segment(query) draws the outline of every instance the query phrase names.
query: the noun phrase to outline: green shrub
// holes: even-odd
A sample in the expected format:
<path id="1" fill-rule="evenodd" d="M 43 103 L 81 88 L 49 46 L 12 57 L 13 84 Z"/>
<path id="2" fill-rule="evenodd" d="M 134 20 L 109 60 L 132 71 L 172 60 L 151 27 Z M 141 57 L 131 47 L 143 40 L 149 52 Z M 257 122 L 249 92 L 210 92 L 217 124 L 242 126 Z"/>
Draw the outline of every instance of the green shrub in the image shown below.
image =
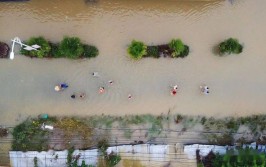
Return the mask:
<path id="1" fill-rule="evenodd" d="M 79 38 L 75 37 L 65 37 L 61 42 L 59 46 L 60 53 L 68 58 L 75 59 L 79 58 L 83 54 L 84 50 L 82 43 L 81 43 Z"/>
<path id="2" fill-rule="evenodd" d="M 127 50 L 129 55 L 130 55 L 131 58 L 136 60 L 140 59 L 145 55 L 147 54 L 147 46 L 142 42 L 133 40 L 129 46 Z"/>
<path id="3" fill-rule="evenodd" d="M 244 148 L 246 149 L 232 150 L 228 150 L 225 155 L 221 155 L 217 154 L 215 155 L 211 162 L 211 165 L 215 167 L 226 167 L 224 166 L 232 167 L 236 166 L 237 167 L 262 167 L 266 166 L 266 154 L 262 152 L 261 154 L 258 150 L 255 150 L 251 148 Z"/>
<path id="4" fill-rule="evenodd" d="M 239 43 L 237 39 L 230 38 L 226 40 L 225 41 L 220 43 L 219 46 L 219 50 L 220 54 L 229 54 L 233 53 L 234 54 L 238 54 L 242 52 L 243 50 L 243 46 L 240 44 Z"/>
<path id="5" fill-rule="evenodd" d="M 37 157 L 34 157 L 34 167 L 38 167 L 38 161 Z"/>
<path id="6" fill-rule="evenodd" d="M 66 163 L 68 167 L 72 167 L 72 162 L 73 164 L 72 160 L 73 162 L 73 154 L 75 150 L 74 147 L 72 147 L 68 149 L 67 159 L 67 163 Z"/>
<path id="7" fill-rule="evenodd" d="M 185 47 L 184 51 L 180 53 L 182 54 L 179 55 L 179 57 L 183 58 L 187 56 L 189 53 L 189 47 L 186 45 L 184 45 Z"/>
<path id="8" fill-rule="evenodd" d="M 98 56 L 99 52 L 97 48 L 95 46 L 87 45 L 83 45 L 84 51 L 83 56 L 87 58 L 90 58 Z"/>
<path id="9" fill-rule="evenodd" d="M 103 140 L 99 140 L 97 146 L 97 147 L 100 152 L 100 153 L 105 154 L 107 149 L 108 149 L 109 145 L 108 141 L 105 139 L 101 139 Z"/>
<path id="10" fill-rule="evenodd" d="M 202 117 L 200 122 L 201 122 L 202 125 L 204 125 L 207 120 L 205 116 L 203 117 Z"/>
<path id="11" fill-rule="evenodd" d="M 42 130 L 41 127 L 43 122 L 39 120 L 35 119 L 31 120 L 27 120 L 22 123 L 18 125 L 14 128 L 12 133 L 14 141 L 13 139 L 12 144 L 12 150 L 17 151 L 43 151 L 48 150 L 48 138 L 49 132 L 45 130 Z"/>
<path id="12" fill-rule="evenodd" d="M 181 53 L 185 51 L 185 46 L 181 40 L 179 39 L 172 39 L 169 44 L 168 44 L 171 49 L 173 50 L 172 55 L 174 57 L 178 57 L 182 54 Z"/>
<path id="13" fill-rule="evenodd" d="M 151 56 L 155 58 L 159 58 L 160 57 L 159 54 L 158 46 L 148 46 L 147 49 L 147 56 Z"/>
<path id="14" fill-rule="evenodd" d="M 121 156 L 113 153 L 112 153 L 108 155 L 107 156 L 106 158 L 107 162 L 107 166 L 109 167 L 113 167 L 120 162 L 121 158 Z"/>
<path id="15" fill-rule="evenodd" d="M 51 47 L 48 42 L 47 40 L 46 40 L 42 37 L 33 37 L 28 40 L 29 41 L 23 42 L 26 44 L 30 46 L 34 45 L 35 44 L 39 45 L 40 47 L 39 49 L 35 50 L 33 50 L 29 51 L 22 48 L 21 48 L 20 52 L 22 52 L 20 53 L 24 55 L 31 56 L 41 58 L 48 56 L 50 52 L 51 48 Z"/>
<path id="16" fill-rule="evenodd" d="M 174 118 L 174 120 L 176 124 L 180 123 L 183 119 L 183 116 L 179 114 Z"/>
<path id="17" fill-rule="evenodd" d="M 59 44 L 50 43 L 51 49 L 50 56 L 55 58 L 59 58 L 64 56 L 60 53 L 59 47 Z"/>

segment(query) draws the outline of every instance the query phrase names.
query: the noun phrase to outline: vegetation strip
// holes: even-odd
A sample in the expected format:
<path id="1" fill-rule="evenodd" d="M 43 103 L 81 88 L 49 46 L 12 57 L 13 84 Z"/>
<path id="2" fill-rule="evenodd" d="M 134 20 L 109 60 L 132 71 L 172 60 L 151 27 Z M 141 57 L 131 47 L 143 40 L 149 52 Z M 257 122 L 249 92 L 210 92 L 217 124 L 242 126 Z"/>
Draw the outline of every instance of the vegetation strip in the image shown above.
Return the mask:
<path id="1" fill-rule="evenodd" d="M 266 165 L 266 153 L 264 152 L 259 152 L 258 150 L 250 148 L 238 148 L 240 149 L 227 150 L 226 154 L 222 155 L 218 153 L 214 153 L 211 151 L 208 155 L 204 157 L 200 157 L 199 154 L 199 149 L 197 152 L 197 167 L 265 167 Z"/>
<path id="2" fill-rule="evenodd" d="M 216 119 L 212 117 L 208 118 L 200 116 L 169 115 L 156 116 L 150 115 L 131 115 L 122 117 L 110 116 L 93 116 L 86 118 L 71 118 L 67 117 L 61 118 L 50 117 L 47 119 L 38 118 L 32 119 L 28 119 L 14 128 L 12 133 L 13 137 L 12 150 L 17 151 L 46 151 L 50 149 L 59 150 L 68 149 L 72 147 L 76 149 L 86 149 L 94 147 L 95 148 L 100 140 L 110 138 L 112 137 L 113 130 L 117 129 L 119 131 L 114 133 L 114 137 L 118 133 L 124 134 L 124 139 L 131 139 L 133 135 L 136 137 L 135 131 L 138 129 L 142 129 L 145 133 L 145 141 L 162 137 L 167 136 L 167 132 L 170 133 L 169 124 L 172 123 L 172 128 L 179 127 L 180 130 L 175 133 L 190 131 L 195 127 L 202 127 L 198 132 L 201 138 L 207 141 L 208 144 L 227 145 L 233 145 L 237 143 L 243 144 L 250 143 L 255 141 L 259 143 L 266 143 L 265 133 L 266 127 L 266 115 L 257 115 L 246 117 L 235 118 L 231 117 Z M 49 125 L 55 128 L 52 130 L 42 128 L 45 125 Z M 141 143 L 144 141 L 136 141 Z"/>
<path id="3" fill-rule="evenodd" d="M 155 57 L 153 58 L 165 57 L 178 58 L 178 57 L 182 58 L 186 57 L 189 53 L 189 46 L 188 46 L 184 44 L 183 43 L 181 39 L 172 39 L 169 43 L 169 44 L 160 45 L 150 46 L 145 45 L 143 42 L 134 40 L 131 43 L 128 47 L 127 51 L 131 58 L 135 60 L 138 60 L 142 58 L 143 57 Z"/>
<path id="4" fill-rule="evenodd" d="M 37 50 L 33 50 L 29 51 L 22 48 L 20 49 L 21 54 L 32 57 L 43 58 L 67 58 L 71 59 L 88 58 L 92 58 L 98 56 L 99 52 L 97 48 L 94 46 L 81 43 L 81 40 L 77 37 L 64 37 L 64 39 L 59 43 L 53 43 L 48 41 L 42 37 L 33 37 L 23 43 L 27 44 L 29 46 L 37 44 L 41 47 Z"/>

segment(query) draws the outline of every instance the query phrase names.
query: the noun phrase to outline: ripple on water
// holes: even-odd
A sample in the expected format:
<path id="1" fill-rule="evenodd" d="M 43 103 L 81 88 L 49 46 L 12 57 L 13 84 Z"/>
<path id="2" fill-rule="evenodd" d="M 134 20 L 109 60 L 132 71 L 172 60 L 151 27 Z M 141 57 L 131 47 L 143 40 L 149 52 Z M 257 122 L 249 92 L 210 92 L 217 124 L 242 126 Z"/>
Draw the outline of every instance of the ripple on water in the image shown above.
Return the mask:
<path id="1" fill-rule="evenodd" d="M 0 3 L 0 15 L 6 16 L 7 15 L 17 15 L 23 17 L 29 15 L 35 19 L 44 22 L 50 22 L 65 21 L 66 19 L 82 21 L 90 20 L 90 18 L 101 15 L 113 15 L 119 18 L 129 17 L 133 15 L 137 12 L 141 12 L 142 16 L 148 16 L 152 17 L 157 16 L 166 16 L 173 17 L 177 14 L 184 16 L 187 18 L 199 17 L 210 9 L 214 9 L 221 5 L 224 1 L 205 1 L 201 2 L 181 1 L 166 1 L 162 2 L 161 0 L 143 1 L 141 2 L 134 0 L 102 0 L 97 3 L 89 4 L 86 5 L 83 0 L 75 0 L 75 6 L 73 6 L 73 0 L 33 0 L 26 3 Z"/>

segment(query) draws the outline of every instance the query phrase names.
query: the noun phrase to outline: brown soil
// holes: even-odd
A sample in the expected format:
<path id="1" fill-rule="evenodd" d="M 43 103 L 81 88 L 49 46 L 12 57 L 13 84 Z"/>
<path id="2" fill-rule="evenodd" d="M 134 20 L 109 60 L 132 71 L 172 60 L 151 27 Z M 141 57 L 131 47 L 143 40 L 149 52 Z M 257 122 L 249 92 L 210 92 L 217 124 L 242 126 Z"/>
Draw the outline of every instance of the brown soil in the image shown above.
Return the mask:
<path id="1" fill-rule="evenodd" d="M 9 50 L 9 46 L 5 43 L 0 42 L 0 58 L 8 58 Z"/>
<path id="2" fill-rule="evenodd" d="M 1 128 L 0 126 L 0 137 L 6 137 L 8 134 L 8 130 L 4 128 Z"/>

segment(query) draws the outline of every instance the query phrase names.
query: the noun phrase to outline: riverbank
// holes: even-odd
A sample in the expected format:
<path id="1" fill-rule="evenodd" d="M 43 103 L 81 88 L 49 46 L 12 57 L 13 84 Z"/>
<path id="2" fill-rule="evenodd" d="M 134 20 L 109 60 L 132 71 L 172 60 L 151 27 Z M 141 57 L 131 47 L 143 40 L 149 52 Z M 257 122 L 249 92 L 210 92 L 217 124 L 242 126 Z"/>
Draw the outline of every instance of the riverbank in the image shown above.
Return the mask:
<path id="1" fill-rule="evenodd" d="M 30 118 L 15 127 L 9 129 L 13 136 L 1 137 L 2 145 L 12 141 L 12 151 L 35 151 L 60 150 L 64 150 L 73 148 L 82 150 L 87 149 L 100 149 L 104 146 L 114 146 L 128 145 L 129 149 L 137 149 L 135 153 L 146 154 L 152 157 L 157 155 L 156 152 L 145 152 L 145 148 L 156 145 L 165 149 L 163 154 L 168 162 L 172 164 L 182 159 L 185 160 L 193 155 L 183 155 L 183 145 L 192 143 L 213 144 L 221 146 L 240 146 L 254 142 L 263 145 L 266 143 L 265 132 L 265 127 L 266 115 L 254 115 L 247 117 L 229 117 L 218 119 L 211 117 L 198 116 L 174 115 L 169 112 L 167 115 L 131 115 L 120 117 L 107 115 L 84 117 L 80 118 L 58 117 L 52 117 Z M 140 156 L 135 156 L 133 150 L 133 154 L 129 157 L 142 161 L 147 160 Z M 118 148 L 113 150 L 116 152 L 127 153 Z M 9 152 L 1 147 L 2 154 Z M 61 163 L 65 163 L 65 157 L 63 155 Z M 129 156 L 122 157 L 122 160 L 128 159 Z M 162 162 L 157 160 L 152 160 L 157 163 Z M 144 146 L 144 148 L 139 150 L 138 148 Z M 30 155 L 29 160 L 34 158 Z M 167 159 L 168 155 L 173 158 Z M 191 154 L 195 155 L 195 151 Z"/>

